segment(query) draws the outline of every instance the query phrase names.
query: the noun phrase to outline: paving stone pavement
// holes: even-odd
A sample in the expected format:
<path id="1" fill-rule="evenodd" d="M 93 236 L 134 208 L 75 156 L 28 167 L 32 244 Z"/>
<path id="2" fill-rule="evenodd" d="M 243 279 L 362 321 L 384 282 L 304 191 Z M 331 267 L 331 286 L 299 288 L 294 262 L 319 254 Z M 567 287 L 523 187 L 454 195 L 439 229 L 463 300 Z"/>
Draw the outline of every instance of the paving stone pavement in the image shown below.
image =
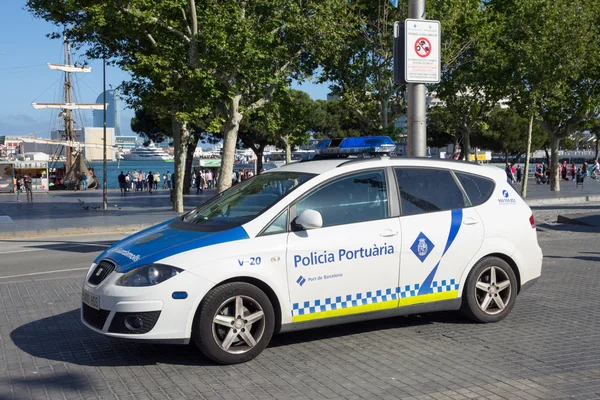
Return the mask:
<path id="1" fill-rule="evenodd" d="M 142 344 L 109 339 L 90 331 L 79 322 L 81 279 L 54 279 L 0 284 L 0 399 L 309 399 L 567 399 L 600 399 L 600 297 L 597 289 L 600 283 L 600 247 L 595 240 L 572 240 L 563 247 L 556 237 L 541 241 L 546 256 L 542 278 L 537 285 L 520 295 L 512 312 L 504 321 L 494 324 L 473 324 L 452 312 L 395 318 L 279 335 L 258 359 L 241 365 L 219 366 L 205 360 L 194 347 Z"/>

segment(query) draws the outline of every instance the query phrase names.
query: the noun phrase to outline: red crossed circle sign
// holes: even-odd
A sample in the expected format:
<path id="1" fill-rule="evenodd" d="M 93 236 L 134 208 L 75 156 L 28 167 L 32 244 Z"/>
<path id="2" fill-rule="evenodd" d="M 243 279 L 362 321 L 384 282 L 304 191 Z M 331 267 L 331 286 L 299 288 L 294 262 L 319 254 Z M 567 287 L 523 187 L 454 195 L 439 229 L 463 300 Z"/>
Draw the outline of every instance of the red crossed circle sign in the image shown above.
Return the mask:
<path id="1" fill-rule="evenodd" d="M 427 38 L 423 37 L 419 37 L 416 41 L 414 46 L 415 52 L 419 57 L 424 58 L 428 56 L 431 52 L 432 47 L 430 42 Z"/>

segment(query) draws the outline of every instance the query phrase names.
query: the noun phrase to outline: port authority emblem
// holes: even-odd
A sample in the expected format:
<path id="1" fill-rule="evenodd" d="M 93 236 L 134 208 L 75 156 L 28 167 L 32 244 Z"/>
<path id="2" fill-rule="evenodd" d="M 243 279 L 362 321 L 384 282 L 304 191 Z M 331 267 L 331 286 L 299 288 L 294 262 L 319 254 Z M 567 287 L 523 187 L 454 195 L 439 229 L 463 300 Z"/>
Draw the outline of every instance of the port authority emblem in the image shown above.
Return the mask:
<path id="1" fill-rule="evenodd" d="M 412 251 L 415 255 L 423 263 L 427 257 L 431 252 L 435 246 L 422 231 L 416 239 L 411 248 Z"/>

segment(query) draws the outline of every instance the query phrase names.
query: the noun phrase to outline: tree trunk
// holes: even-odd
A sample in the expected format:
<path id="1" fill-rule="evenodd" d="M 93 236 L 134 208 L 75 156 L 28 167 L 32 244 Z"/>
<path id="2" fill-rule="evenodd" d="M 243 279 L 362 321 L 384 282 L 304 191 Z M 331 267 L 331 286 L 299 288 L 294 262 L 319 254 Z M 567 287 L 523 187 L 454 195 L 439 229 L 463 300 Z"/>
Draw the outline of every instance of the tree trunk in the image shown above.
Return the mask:
<path id="1" fill-rule="evenodd" d="M 186 123 L 177 122 L 173 116 L 172 125 L 174 142 L 175 164 L 174 162 L 175 174 L 175 186 L 173 190 L 174 194 L 173 199 L 173 210 L 179 213 L 183 213 L 183 180 L 186 156 L 186 145 L 188 140 L 189 134 Z"/>
<path id="2" fill-rule="evenodd" d="M 464 127 L 463 130 L 462 134 L 463 140 L 463 154 L 464 160 L 469 160 L 469 156 L 471 151 L 470 134 L 470 131 L 468 127 Z"/>
<path id="3" fill-rule="evenodd" d="M 529 171 L 529 166 L 531 154 L 532 133 L 534 115 L 532 111 L 529 123 L 528 130 L 527 146 L 526 151 L 526 156 L 524 168 L 522 174 L 522 179 L 523 179 L 521 196 L 526 199 L 527 194 Z"/>
<path id="4" fill-rule="evenodd" d="M 548 152 L 548 150 L 546 147 L 544 150 L 545 152 L 546 164 L 548 167 L 549 169 L 550 165 L 550 156 Z"/>
<path id="5" fill-rule="evenodd" d="M 560 138 L 555 136 L 550 136 L 551 150 L 551 155 L 550 164 L 551 172 L 550 191 L 560 191 L 560 174 L 558 170 L 560 165 L 558 157 L 558 150 L 560 142 Z"/>
<path id="6" fill-rule="evenodd" d="M 286 137 L 283 139 L 285 144 L 285 148 L 286 164 L 290 164 L 292 161 L 292 156 L 291 145 L 288 137 Z"/>
<path id="7" fill-rule="evenodd" d="M 458 154 L 457 150 L 459 145 L 459 140 L 458 136 L 454 136 L 453 146 L 452 155 L 452 159 L 456 159 L 456 155 Z"/>
<path id="8" fill-rule="evenodd" d="M 261 145 L 256 151 L 253 147 L 253 149 L 257 158 L 256 166 L 257 166 L 256 172 L 256 176 L 260 174 L 263 168 L 263 158 L 265 145 Z"/>
<path id="9" fill-rule="evenodd" d="M 193 157 L 200 137 L 201 136 L 197 134 L 193 134 L 188 141 L 186 153 L 185 168 L 184 179 L 183 194 L 190 195 L 191 172 L 193 165 Z"/>
<path id="10" fill-rule="evenodd" d="M 226 106 L 225 122 L 223 128 L 223 154 L 217 187 L 218 194 L 232 186 L 232 176 L 234 161 L 235 151 L 237 143 L 239 126 L 243 116 L 239 111 L 239 104 L 242 96 L 238 94 L 233 97 Z"/>
<path id="11" fill-rule="evenodd" d="M 382 130 L 384 131 L 387 129 L 388 125 L 388 112 L 389 100 L 385 97 L 380 103 L 382 108 L 381 112 L 382 126 Z"/>

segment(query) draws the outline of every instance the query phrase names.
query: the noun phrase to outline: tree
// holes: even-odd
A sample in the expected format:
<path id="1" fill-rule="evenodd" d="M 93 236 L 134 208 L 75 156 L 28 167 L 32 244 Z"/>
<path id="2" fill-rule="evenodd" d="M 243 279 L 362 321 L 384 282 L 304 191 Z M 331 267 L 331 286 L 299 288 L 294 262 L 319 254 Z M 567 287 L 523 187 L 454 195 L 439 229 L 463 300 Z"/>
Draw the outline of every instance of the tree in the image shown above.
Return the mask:
<path id="1" fill-rule="evenodd" d="M 487 6 L 494 11 L 495 22 L 502 28 L 499 50 L 505 58 L 504 85 L 508 88 L 512 106 L 529 119 L 529 131 L 531 135 L 534 119 L 538 117 L 548 135 L 551 148 L 551 190 L 556 191 L 560 190 L 558 150 L 561 139 L 567 137 L 577 129 L 593 107 L 598 90 L 597 80 L 600 76 L 598 69 L 600 50 L 600 41 L 598 33 L 599 3 L 593 0 L 564 0 L 549 2 L 542 0 L 491 0 Z M 527 179 L 523 186 L 523 197 L 527 194 Z M 529 156 L 526 160 L 527 168 Z"/>
<path id="2" fill-rule="evenodd" d="M 405 86 L 394 85 L 393 76 L 393 25 L 395 21 L 404 20 L 407 16 L 405 8 L 393 8 L 388 0 L 352 0 L 352 33 L 348 42 L 325 66 L 322 81 L 332 81 L 331 87 L 333 94 L 339 96 L 344 107 L 354 114 L 354 118 L 364 120 L 360 125 L 373 125 L 369 132 L 358 132 L 364 135 L 373 134 L 393 134 L 395 120 L 405 112 Z"/>
<path id="3" fill-rule="evenodd" d="M 454 125 L 453 134 L 462 143 L 460 158 L 468 159 L 471 149 L 471 137 L 479 131 L 480 125 L 502 97 L 505 89 L 497 83 L 497 77 L 504 63 L 496 48 L 498 36 L 498 27 L 492 22 L 485 2 L 477 0 L 430 0 L 428 4 L 428 18 L 440 20 L 442 32 L 442 70 L 440 83 L 430 86 L 445 103 L 446 112 L 450 113 Z"/>
<path id="4" fill-rule="evenodd" d="M 528 128 L 529 122 L 527 118 L 522 117 L 513 109 L 496 107 L 491 113 L 487 120 L 487 126 L 482 135 L 483 145 L 493 151 L 502 151 L 505 155 L 505 162 L 509 162 L 509 154 L 514 154 L 517 160 L 526 152 L 528 135 Z M 547 140 L 547 133 L 537 124 L 534 125 L 531 148 L 534 150 L 540 149 Z"/>

